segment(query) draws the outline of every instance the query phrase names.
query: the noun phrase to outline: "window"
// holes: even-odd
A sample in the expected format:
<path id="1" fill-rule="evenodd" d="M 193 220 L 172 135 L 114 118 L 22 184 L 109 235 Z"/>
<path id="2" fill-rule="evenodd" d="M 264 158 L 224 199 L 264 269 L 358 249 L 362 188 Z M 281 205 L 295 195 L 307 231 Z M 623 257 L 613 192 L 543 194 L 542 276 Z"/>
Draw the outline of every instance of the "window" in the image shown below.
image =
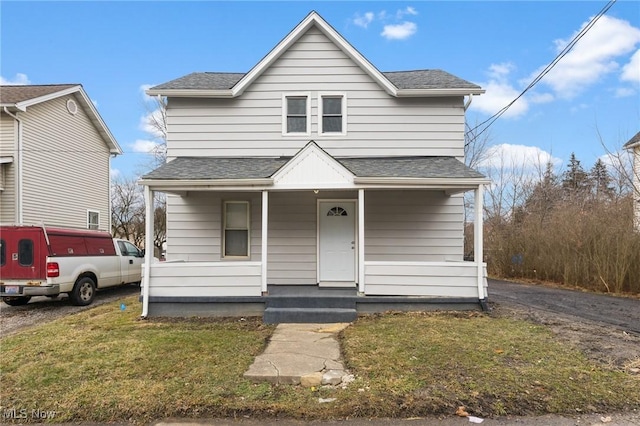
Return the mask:
<path id="1" fill-rule="evenodd" d="M 18 261 L 20 266 L 31 266 L 33 263 L 33 241 L 29 239 L 21 239 L 18 244 Z"/>
<path id="2" fill-rule="evenodd" d="M 0 240 L 0 266 L 4 266 L 6 262 L 6 245 L 5 240 Z"/>
<path id="3" fill-rule="evenodd" d="M 250 237 L 250 225 L 249 202 L 245 201 L 225 201 L 223 205 L 223 257 L 249 257 Z"/>
<path id="4" fill-rule="evenodd" d="M 343 94 L 320 94 L 319 111 L 319 133 L 325 135 L 329 135 L 333 134 L 338 135 L 342 135 L 346 134 L 346 96 Z"/>
<path id="5" fill-rule="evenodd" d="M 132 243 L 125 241 L 118 241 L 118 245 L 121 253 L 123 256 L 127 256 L 142 257 L 140 250 L 134 245 Z"/>
<path id="6" fill-rule="evenodd" d="M 327 216 L 348 216 L 348 214 L 346 210 L 344 208 L 340 207 L 333 207 L 327 212 Z"/>
<path id="7" fill-rule="evenodd" d="M 87 212 L 87 228 L 90 229 L 99 229 L 100 218 L 100 214 L 99 211 L 95 211 L 89 210 Z"/>
<path id="8" fill-rule="evenodd" d="M 310 134 L 310 100 L 308 94 L 291 94 L 283 96 L 283 134 L 290 134 L 294 135 L 305 134 Z"/>

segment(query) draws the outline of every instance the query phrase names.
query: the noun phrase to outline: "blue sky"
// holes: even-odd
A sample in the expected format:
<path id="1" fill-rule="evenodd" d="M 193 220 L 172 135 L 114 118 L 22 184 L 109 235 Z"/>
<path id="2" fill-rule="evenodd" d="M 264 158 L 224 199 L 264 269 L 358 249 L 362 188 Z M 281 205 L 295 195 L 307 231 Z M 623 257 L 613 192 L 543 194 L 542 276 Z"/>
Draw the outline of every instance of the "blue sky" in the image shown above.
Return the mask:
<path id="1" fill-rule="evenodd" d="M 0 78 L 4 84 L 81 83 L 125 152 L 111 163 L 117 174 L 129 176 L 148 168 L 149 135 L 145 130 L 144 87 L 162 83 L 195 71 L 247 72 L 313 9 L 317 11 L 381 71 L 424 69 L 442 69 L 484 87 L 487 94 L 474 98 L 466 117 L 470 124 L 481 122 L 514 98 L 560 50 L 607 3 L 603 1 L 467 2 L 396 1 L 252 2 L 152 2 L 36 2 L 4 0 L 0 6 Z M 600 136 L 609 148 L 618 148 L 640 130 L 640 2 L 619 0 L 552 72 L 489 129 L 490 142 L 496 152 L 516 161 L 554 161 L 560 168 L 574 151 L 587 168 L 604 153 Z"/>

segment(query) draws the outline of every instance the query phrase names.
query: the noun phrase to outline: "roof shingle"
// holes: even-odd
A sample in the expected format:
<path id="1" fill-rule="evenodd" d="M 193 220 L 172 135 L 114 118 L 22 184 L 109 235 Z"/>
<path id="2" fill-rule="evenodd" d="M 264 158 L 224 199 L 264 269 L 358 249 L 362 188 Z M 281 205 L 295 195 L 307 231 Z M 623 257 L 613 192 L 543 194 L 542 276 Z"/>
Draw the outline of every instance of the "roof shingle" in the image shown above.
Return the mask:
<path id="1" fill-rule="evenodd" d="M 0 104 L 10 104 L 14 105 L 17 103 L 36 98 L 54 93 L 73 87 L 80 85 L 78 84 L 54 84 L 50 85 L 4 85 L 0 86 Z"/>

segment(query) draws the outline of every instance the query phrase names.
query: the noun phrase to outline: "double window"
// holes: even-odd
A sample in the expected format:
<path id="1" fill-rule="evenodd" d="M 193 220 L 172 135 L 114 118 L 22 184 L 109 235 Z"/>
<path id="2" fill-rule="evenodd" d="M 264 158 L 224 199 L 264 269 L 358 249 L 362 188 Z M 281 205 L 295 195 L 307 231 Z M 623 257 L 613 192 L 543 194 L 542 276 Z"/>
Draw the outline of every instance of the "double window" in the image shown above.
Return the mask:
<path id="1" fill-rule="evenodd" d="M 346 135 L 346 94 L 342 93 L 321 93 L 317 94 L 317 111 L 318 115 L 317 126 L 318 135 L 324 136 L 341 135 Z M 294 136 L 299 135 L 310 136 L 312 120 L 311 111 L 311 104 L 312 98 L 309 93 L 291 93 L 283 95 L 282 120 L 282 134 Z"/>
<path id="2" fill-rule="evenodd" d="M 249 247 L 250 249 L 250 203 L 247 201 L 225 201 L 223 204 L 223 257 L 228 258 L 246 258 L 250 256 Z"/>

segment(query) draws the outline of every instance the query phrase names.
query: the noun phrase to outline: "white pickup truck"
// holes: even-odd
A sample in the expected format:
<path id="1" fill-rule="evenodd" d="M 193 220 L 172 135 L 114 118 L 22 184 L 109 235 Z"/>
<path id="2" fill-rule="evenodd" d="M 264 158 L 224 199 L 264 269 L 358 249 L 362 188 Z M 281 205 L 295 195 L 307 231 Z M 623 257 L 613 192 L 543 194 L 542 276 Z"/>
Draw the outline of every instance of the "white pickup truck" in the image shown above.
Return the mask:
<path id="1" fill-rule="evenodd" d="M 27 304 L 32 296 L 44 296 L 55 297 L 62 293 L 68 293 L 72 303 L 76 305 L 87 305 L 92 303 L 97 289 L 131 283 L 139 283 L 141 279 L 141 266 L 144 260 L 144 252 L 126 240 L 113 239 L 109 233 L 101 231 L 53 228 L 41 226 L 0 226 L 0 295 L 5 303 L 14 306 Z"/>

